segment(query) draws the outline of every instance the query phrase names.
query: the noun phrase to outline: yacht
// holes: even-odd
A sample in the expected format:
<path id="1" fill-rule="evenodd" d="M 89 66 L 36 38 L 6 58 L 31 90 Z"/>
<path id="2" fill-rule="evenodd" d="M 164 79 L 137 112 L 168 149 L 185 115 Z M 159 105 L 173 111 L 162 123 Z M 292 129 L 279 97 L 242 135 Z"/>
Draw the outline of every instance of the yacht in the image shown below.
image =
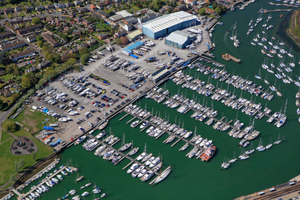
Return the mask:
<path id="1" fill-rule="evenodd" d="M 95 194 L 97 194 L 101 192 L 101 190 L 102 189 L 96 188 L 91 191 Z"/>
<path id="2" fill-rule="evenodd" d="M 132 149 L 128 154 L 128 156 L 130 156 L 134 155 L 138 152 L 139 148 L 140 147 L 136 147 Z"/>
<path id="3" fill-rule="evenodd" d="M 83 192 L 81 196 L 84 197 L 89 195 L 89 192 L 85 191 L 84 194 Z"/>

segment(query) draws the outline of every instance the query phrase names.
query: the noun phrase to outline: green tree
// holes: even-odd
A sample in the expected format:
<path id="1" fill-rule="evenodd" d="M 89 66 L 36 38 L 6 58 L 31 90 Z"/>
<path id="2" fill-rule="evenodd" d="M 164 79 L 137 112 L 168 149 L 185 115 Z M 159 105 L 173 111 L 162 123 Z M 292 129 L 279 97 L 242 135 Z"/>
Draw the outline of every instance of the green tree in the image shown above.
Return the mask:
<path id="1" fill-rule="evenodd" d="M 43 37 L 41 36 L 37 36 L 36 40 L 37 38 L 37 41 L 39 41 L 43 40 Z"/>
<path id="2" fill-rule="evenodd" d="M 35 17 L 32 19 L 32 24 L 37 24 L 41 22 L 41 20 L 39 18 Z"/>
<path id="3" fill-rule="evenodd" d="M 120 38 L 116 38 L 115 40 L 116 44 L 121 45 L 123 44 L 122 40 Z"/>
<path id="4" fill-rule="evenodd" d="M 31 86 L 31 82 L 29 78 L 27 77 L 23 77 L 21 81 L 21 85 L 24 89 L 32 87 Z"/>
<path id="5" fill-rule="evenodd" d="M 14 68 L 13 74 L 16 76 L 19 76 L 20 74 L 20 72 L 18 68 Z"/>
<path id="6" fill-rule="evenodd" d="M 88 49 L 85 47 L 83 47 L 79 49 L 79 53 L 80 55 L 84 55 L 84 54 L 88 53 Z"/>
<path id="7" fill-rule="evenodd" d="M 0 110 L 4 108 L 4 104 L 2 99 L 0 99 Z"/>
<path id="8" fill-rule="evenodd" d="M 16 132 L 18 128 L 17 124 L 13 121 L 11 120 L 7 121 L 7 122 L 3 124 L 3 128 L 8 131 L 11 132 Z"/>
<path id="9" fill-rule="evenodd" d="M 199 15 L 205 15 L 205 11 L 206 13 L 205 8 L 201 8 L 200 10 L 199 8 Z"/>
<path id="10" fill-rule="evenodd" d="M 0 26 L 0 33 L 5 31 L 5 27 L 4 26 Z"/>
<path id="11" fill-rule="evenodd" d="M 222 11 L 220 7 L 216 7 L 215 11 L 219 16 L 222 12 Z"/>
<path id="12" fill-rule="evenodd" d="M 38 41 L 37 44 L 41 49 L 43 46 L 43 41 Z"/>
<path id="13" fill-rule="evenodd" d="M 48 47 L 47 49 L 47 46 L 43 46 L 42 49 L 44 52 L 47 51 Z"/>
<path id="14" fill-rule="evenodd" d="M 90 56 L 90 54 L 89 53 L 85 53 L 87 54 L 83 54 L 80 58 L 81 62 L 82 65 L 86 65 L 87 62 Z"/>

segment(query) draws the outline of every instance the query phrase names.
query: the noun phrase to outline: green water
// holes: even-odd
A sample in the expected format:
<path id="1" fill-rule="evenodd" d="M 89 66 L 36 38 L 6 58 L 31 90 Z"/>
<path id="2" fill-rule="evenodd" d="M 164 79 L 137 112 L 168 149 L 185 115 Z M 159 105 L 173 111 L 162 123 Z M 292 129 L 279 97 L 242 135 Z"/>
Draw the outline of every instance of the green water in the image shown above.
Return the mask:
<path id="1" fill-rule="evenodd" d="M 94 183 L 105 192 L 110 194 L 106 199 L 118 199 L 149 200 L 157 199 L 168 200 L 187 199 L 191 200 L 202 199 L 232 199 L 239 196 L 249 194 L 282 183 L 299 174 L 300 162 L 298 158 L 299 148 L 298 142 L 300 138 L 298 131 L 299 125 L 297 118 L 295 102 L 295 94 L 298 89 L 294 84 L 288 85 L 277 79 L 276 87 L 284 94 L 283 98 L 276 97 L 271 101 L 264 100 L 259 97 L 252 97 L 255 102 L 265 104 L 273 111 L 279 111 L 284 102 L 288 99 L 287 113 L 288 119 L 285 125 L 278 129 L 272 124 L 266 123 L 267 117 L 255 121 L 255 128 L 261 132 L 259 138 L 263 138 L 264 145 L 268 144 L 271 136 L 273 141 L 277 140 L 278 134 L 285 135 L 285 141 L 264 152 L 251 154 L 250 159 L 233 163 L 229 169 L 221 171 L 220 165 L 225 157 L 232 158 L 235 150 L 238 156 L 242 150 L 237 145 L 239 140 L 228 136 L 227 133 L 217 131 L 203 123 L 190 118 L 192 111 L 184 115 L 161 104 L 157 104 L 153 100 L 145 99 L 138 101 L 137 105 L 159 114 L 164 118 L 168 118 L 170 122 L 184 123 L 184 128 L 193 131 L 197 126 L 197 133 L 213 141 L 218 150 L 213 159 L 207 163 L 194 159 L 188 159 L 185 155 L 192 147 L 184 152 L 177 151 L 185 142 L 180 142 L 172 148 L 168 145 L 162 143 L 168 136 L 164 135 L 157 140 L 150 138 L 145 132 L 140 132 L 139 128 L 132 129 L 126 122 L 133 117 L 128 115 L 123 121 L 118 121 L 125 113 L 119 115 L 110 121 L 106 130 L 122 138 L 123 133 L 126 133 L 126 141 L 133 140 L 134 146 L 138 146 L 142 149 L 147 142 L 147 152 L 151 152 L 156 156 L 161 155 L 164 162 L 164 167 L 172 165 L 172 172 L 166 180 L 155 186 L 150 186 L 136 178 L 133 178 L 121 169 L 130 162 L 126 160 L 115 166 L 99 157 L 94 156 L 92 152 L 88 152 L 80 146 L 74 146 L 64 151 L 61 155 L 61 163 L 79 167 L 80 175 L 87 177 L 82 182 L 76 183 L 74 181 L 78 175 L 77 173 L 70 175 L 61 183 L 42 197 L 43 200 L 54 199 L 64 196 L 65 192 L 74 189 L 79 190 L 80 186 L 88 182 Z M 251 16 L 255 22 L 259 14 L 257 12 L 259 8 L 277 9 L 277 7 L 268 5 L 266 1 L 260 1 L 249 6 L 243 11 L 230 12 L 222 16 L 221 20 L 225 25 L 215 27 L 214 38 L 217 47 L 214 53 L 217 62 L 226 63 L 226 71 L 250 79 L 267 88 L 265 83 L 254 78 L 264 59 L 259 46 L 251 46 L 250 42 L 263 23 L 262 21 L 248 37 L 246 33 Z M 179 92 L 189 98 L 193 98 L 200 102 L 211 106 L 211 99 L 200 95 L 193 91 L 183 89 L 169 81 L 160 87 L 170 90 L 172 95 Z M 213 107 L 220 112 L 218 118 L 226 116 L 228 120 L 235 119 L 238 112 L 238 118 L 248 126 L 251 117 L 239 111 L 233 110 L 214 100 Z M 241 42 L 240 48 L 236 49 L 229 38 L 230 30 L 237 21 L 238 37 Z M 242 60 L 242 65 L 231 62 L 225 62 L 221 57 L 222 53 L 228 53 Z M 208 77 L 188 68 L 185 72 L 206 81 Z M 275 26 L 275 29 L 267 31 L 269 40 L 271 36 L 286 38 L 279 30 L 279 36 L 276 33 L 279 28 Z M 268 24 L 278 25 L 283 18 L 279 18 L 280 13 L 272 13 L 273 18 Z M 275 80 L 274 75 L 268 74 L 268 80 L 272 85 Z M 242 96 L 248 99 L 252 98 L 250 94 L 243 92 Z M 219 83 L 218 87 L 227 88 L 227 83 Z M 299 75 L 299 71 L 295 68 L 293 76 Z M 257 147 L 259 139 L 255 139 L 253 146 Z M 273 64 L 278 65 L 279 59 L 275 58 Z M 235 94 L 240 95 L 241 90 L 235 89 Z M 262 78 L 266 75 L 266 71 L 262 69 Z M 81 190 L 79 194 L 86 190 L 91 192 L 92 187 L 85 190 Z M 86 199 L 94 199 L 93 195 L 89 195 Z M 217 81 L 213 79 L 212 83 L 216 85 Z M 229 90 L 233 92 L 234 88 L 230 86 Z M 122 143 L 118 143 L 115 147 L 120 147 Z M 263 14 L 264 21 L 268 16 Z M 294 61 L 298 61 L 299 55 Z M 290 46 L 284 49 L 289 50 Z"/>

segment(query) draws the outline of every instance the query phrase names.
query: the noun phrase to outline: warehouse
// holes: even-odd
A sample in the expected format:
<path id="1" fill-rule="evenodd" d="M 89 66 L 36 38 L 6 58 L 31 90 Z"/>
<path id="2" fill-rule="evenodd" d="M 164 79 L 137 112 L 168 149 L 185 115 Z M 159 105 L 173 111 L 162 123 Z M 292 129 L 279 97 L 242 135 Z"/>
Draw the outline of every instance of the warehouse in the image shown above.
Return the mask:
<path id="1" fill-rule="evenodd" d="M 127 47 L 122 50 L 122 54 L 123 52 L 124 54 L 129 56 L 132 52 L 135 48 L 136 49 L 140 48 L 143 44 L 143 42 L 139 41 Z"/>
<path id="2" fill-rule="evenodd" d="M 157 38 L 166 36 L 175 31 L 187 28 L 196 25 L 197 16 L 196 18 L 196 16 L 183 11 L 179 11 L 181 12 L 178 12 L 167 15 L 162 16 L 150 21 L 145 23 L 141 25 L 143 33 L 149 37 L 153 39 L 157 39 Z"/>
<path id="3" fill-rule="evenodd" d="M 159 82 L 161 80 L 166 77 L 170 74 L 170 71 L 168 69 L 164 68 L 161 69 L 157 71 L 152 74 L 152 81 L 155 83 Z"/>
<path id="4" fill-rule="evenodd" d="M 189 34 L 182 31 L 176 31 L 167 36 L 165 40 L 165 44 L 170 45 L 177 48 L 182 49 L 186 48 L 187 46 L 187 45 L 191 44 L 194 39 L 195 41 L 195 36 L 190 36 Z"/>

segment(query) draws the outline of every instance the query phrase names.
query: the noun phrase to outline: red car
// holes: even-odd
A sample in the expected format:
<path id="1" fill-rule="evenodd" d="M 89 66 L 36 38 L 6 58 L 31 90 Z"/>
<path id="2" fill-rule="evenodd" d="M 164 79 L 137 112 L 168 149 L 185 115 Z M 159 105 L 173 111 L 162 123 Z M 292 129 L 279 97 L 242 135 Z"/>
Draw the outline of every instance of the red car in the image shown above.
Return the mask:
<path id="1" fill-rule="evenodd" d="M 39 101 L 41 99 L 40 96 L 37 100 Z"/>

